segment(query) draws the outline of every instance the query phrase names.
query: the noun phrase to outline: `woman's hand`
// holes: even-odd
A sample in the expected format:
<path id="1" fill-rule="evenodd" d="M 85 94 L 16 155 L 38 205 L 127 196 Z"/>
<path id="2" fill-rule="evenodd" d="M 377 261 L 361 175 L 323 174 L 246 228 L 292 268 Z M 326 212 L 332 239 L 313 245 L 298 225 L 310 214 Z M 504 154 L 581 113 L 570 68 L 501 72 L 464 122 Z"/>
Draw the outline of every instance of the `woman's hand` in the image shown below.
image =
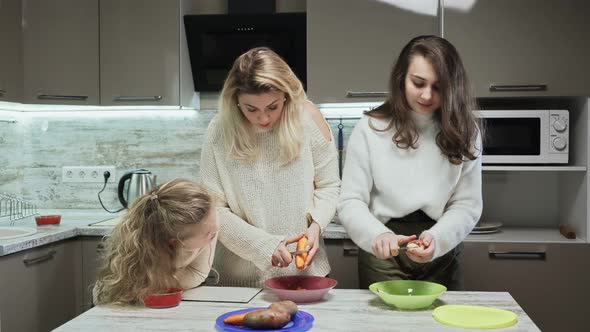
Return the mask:
<path id="1" fill-rule="evenodd" d="M 306 238 L 307 237 L 308 241 L 305 250 L 309 252 L 305 261 L 304 269 L 310 265 L 319 249 L 320 228 L 319 224 L 314 221 L 310 224 L 305 233 Z"/>
<path id="2" fill-rule="evenodd" d="M 390 232 L 386 232 L 377 236 L 374 242 L 373 247 L 373 252 L 376 257 L 380 259 L 388 259 L 395 256 L 399 255 L 399 247 L 400 245 L 416 239 L 415 235 L 410 236 L 398 235 Z"/>
<path id="3" fill-rule="evenodd" d="M 435 245 L 435 241 L 429 233 L 422 233 L 419 238 L 422 242 L 425 248 L 416 248 L 408 249 L 406 255 L 413 261 L 419 263 L 425 263 L 429 262 L 433 259 L 434 255 Z"/>
<path id="4" fill-rule="evenodd" d="M 300 234 L 293 237 L 287 239 L 279 243 L 279 244 L 273 253 L 271 259 L 272 266 L 285 268 L 293 261 L 293 258 L 287 247 L 288 244 L 297 242 L 305 234 Z"/>

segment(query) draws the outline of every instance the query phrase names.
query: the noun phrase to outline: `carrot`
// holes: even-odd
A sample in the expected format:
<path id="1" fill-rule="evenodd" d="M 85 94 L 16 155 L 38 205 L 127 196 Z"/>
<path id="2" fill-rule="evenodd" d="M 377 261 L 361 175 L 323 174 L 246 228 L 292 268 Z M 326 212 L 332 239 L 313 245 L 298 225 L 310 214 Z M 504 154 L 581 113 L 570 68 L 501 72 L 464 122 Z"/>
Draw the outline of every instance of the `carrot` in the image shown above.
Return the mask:
<path id="1" fill-rule="evenodd" d="M 302 254 L 296 255 L 295 259 L 296 267 L 299 269 L 303 269 L 308 255 L 309 254 L 306 253 Z M 296 251 L 300 251 L 305 250 L 308 240 L 306 236 L 303 236 L 297 243 Z"/>
<path id="2" fill-rule="evenodd" d="M 245 313 L 232 315 L 225 318 L 223 321 L 226 324 L 236 325 L 243 326 L 244 324 L 244 317 L 246 316 L 247 312 Z"/>

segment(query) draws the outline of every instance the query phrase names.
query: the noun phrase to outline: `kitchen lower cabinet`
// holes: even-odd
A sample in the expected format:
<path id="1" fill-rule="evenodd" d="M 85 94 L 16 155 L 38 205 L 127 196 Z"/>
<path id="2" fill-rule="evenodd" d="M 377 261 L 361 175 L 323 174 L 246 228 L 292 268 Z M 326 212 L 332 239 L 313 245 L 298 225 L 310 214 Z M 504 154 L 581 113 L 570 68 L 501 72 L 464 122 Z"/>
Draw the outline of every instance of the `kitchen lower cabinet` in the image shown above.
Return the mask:
<path id="1" fill-rule="evenodd" d="M 89 309 L 93 306 L 92 290 L 97 279 L 97 274 L 101 264 L 101 257 L 104 250 L 104 237 L 81 237 L 82 249 L 82 285 L 83 301 L 81 311 L 85 311 Z"/>
<path id="2" fill-rule="evenodd" d="M 80 241 L 76 239 L 59 242 L 5 256 L 0 257 L 0 330 L 9 332 L 14 331 L 49 331 L 74 318 L 78 313 L 77 309 L 81 302 L 81 248 Z"/>
<path id="3" fill-rule="evenodd" d="M 590 292 L 590 244 L 522 243 L 499 243 L 465 242 L 463 261 L 465 272 L 465 286 L 467 291 L 508 291 L 542 331 L 586 331 L 588 327 L 590 308 L 587 303 Z"/>
<path id="4" fill-rule="evenodd" d="M 351 240 L 341 239 L 324 239 L 328 257 L 331 268 L 330 277 L 337 280 L 338 283 L 336 288 L 352 289 L 359 289 L 358 270 L 358 251 L 361 250 Z"/>

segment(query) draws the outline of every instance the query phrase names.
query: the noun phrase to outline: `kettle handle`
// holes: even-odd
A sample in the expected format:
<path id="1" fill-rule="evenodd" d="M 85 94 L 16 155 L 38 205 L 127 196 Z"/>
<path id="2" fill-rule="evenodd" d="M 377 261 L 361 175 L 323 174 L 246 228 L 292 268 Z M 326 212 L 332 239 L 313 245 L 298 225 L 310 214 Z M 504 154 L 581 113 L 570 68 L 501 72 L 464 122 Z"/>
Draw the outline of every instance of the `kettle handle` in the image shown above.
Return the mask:
<path id="1" fill-rule="evenodd" d="M 123 194 L 124 186 L 125 182 L 130 179 L 133 173 L 133 171 L 124 174 L 120 179 L 118 185 L 118 191 L 117 189 L 118 195 L 119 201 L 120 201 L 124 208 L 128 208 L 128 203 Z"/>

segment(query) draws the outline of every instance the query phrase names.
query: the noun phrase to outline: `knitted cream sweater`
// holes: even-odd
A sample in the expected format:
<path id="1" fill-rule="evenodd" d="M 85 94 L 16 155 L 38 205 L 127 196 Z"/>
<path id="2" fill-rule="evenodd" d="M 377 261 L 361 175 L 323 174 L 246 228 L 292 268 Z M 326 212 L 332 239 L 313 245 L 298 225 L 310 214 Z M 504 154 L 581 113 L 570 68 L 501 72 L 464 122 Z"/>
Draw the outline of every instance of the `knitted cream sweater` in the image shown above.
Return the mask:
<path id="1" fill-rule="evenodd" d="M 271 267 L 271 257 L 275 249 L 285 238 L 305 232 L 308 226 L 307 218 L 308 214 L 324 229 L 334 216 L 339 193 L 339 180 L 337 164 L 337 152 L 333 141 L 327 141 L 307 110 L 303 109 L 301 113 L 304 140 L 298 158 L 283 166 L 279 166 L 279 141 L 274 131 L 256 132 L 256 141 L 262 149 L 258 160 L 251 162 L 236 160 L 228 155 L 222 140 L 221 123 L 217 115 L 210 123 L 202 150 L 200 170 L 201 182 L 221 200 L 218 210 L 219 240 L 213 265 L 220 275 L 220 284 L 227 286 L 259 287 L 267 278 L 284 275 L 327 275 L 330 269 L 323 242 L 312 263 L 305 271 L 296 269 L 294 262 L 285 268 Z"/>
<path id="2" fill-rule="evenodd" d="M 390 230 L 384 225 L 389 219 L 402 217 L 418 210 L 422 210 L 431 218 L 438 222 L 428 231 L 435 240 L 435 251 L 434 258 L 440 257 L 458 245 L 471 231 L 481 215 L 482 209 L 482 174 L 481 153 L 477 159 L 456 165 L 451 164 L 436 145 L 435 138 L 440 129 L 431 114 L 411 113 L 419 131 L 418 149 L 403 149 L 396 147 L 392 140 L 393 130 L 378 132 L 369 127 L 369 121 L 377 128 L 385 128 L 389 121 L 371 118 L 364 116 L 355 127 L 349 139 L 343 176 L 341 197 L 338 207 L 338 217 L 353 241 L 366 252 L 373 253 L 372 246 L 377 236 Z M 481 140 L 475 145 L 481 150 Z"/>

